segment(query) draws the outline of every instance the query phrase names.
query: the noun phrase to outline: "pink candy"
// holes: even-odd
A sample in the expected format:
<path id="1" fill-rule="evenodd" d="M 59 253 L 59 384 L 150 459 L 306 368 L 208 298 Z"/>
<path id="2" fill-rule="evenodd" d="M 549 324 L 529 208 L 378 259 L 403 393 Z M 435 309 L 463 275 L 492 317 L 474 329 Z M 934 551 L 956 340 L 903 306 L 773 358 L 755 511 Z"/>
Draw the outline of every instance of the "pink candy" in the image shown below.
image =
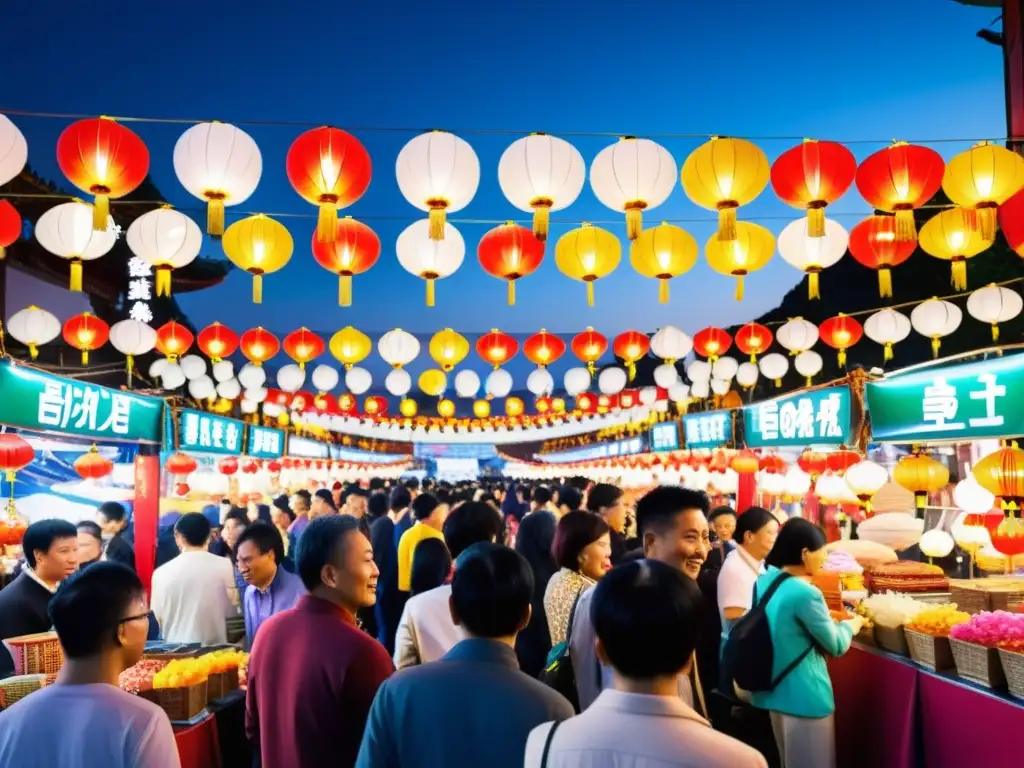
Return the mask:
<path id="1" fill-rule="evenodd" d="M 981 612 L 971 617 L 968 622 L 954 626 L 949 633 L 951 638 L 990 647 L 1024 648 L 1024 614 L 1012 613 L 1005 611 Z"/>

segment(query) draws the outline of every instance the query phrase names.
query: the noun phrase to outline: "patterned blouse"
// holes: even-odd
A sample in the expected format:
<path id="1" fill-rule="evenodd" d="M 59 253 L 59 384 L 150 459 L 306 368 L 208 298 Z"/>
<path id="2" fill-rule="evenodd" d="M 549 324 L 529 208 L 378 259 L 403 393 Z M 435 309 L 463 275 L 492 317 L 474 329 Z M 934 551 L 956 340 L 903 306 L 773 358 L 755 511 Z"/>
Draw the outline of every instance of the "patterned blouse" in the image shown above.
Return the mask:
<path id="1" fill-rule="evenodd" d="M 553 647 L 565 641 L 570 616 L 577 598 L 584 591 L 593 586 L 596 582 L 578 572 L 562 568 L 549 579 L 544 598 L 544 605 Z"/>

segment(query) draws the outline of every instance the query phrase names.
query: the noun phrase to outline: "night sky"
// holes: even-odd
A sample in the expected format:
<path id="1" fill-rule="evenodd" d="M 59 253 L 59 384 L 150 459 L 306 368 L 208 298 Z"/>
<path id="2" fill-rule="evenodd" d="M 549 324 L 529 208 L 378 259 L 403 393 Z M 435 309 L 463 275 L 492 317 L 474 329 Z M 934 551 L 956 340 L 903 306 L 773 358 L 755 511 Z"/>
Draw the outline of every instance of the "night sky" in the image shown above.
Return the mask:
<path id="1" fill-rule="evenodd" d="M 626 249 L 618 271 L 596 284 L 597 307 L 587 309 L 584 286 L 560 275 L 551 256 L 555 238 L 584 219 L 625 235 L 619 216 L 599 204 L 587 184 L 578 202 L 555 218 L 548 256 L 538 273 L 519 282 L 517 307 L 505 306 L 505 284 L 483 273 L 475 259 L 476 243 L 491 224 L 456 224 L 467 240 L 467 257 L 459 273 L 437 284 L 438 307 L 424 308 L 424 283 L 401 269 L 393 252 L 396 235 L 421 214 L 400 196 L 393 171 L 398 150 L 421 129 L 442 128 L 461 134 L 481 157 L 481 183 L 474 201 L 452 219 L 529 220 L 503 198 L 497 182 L 497 162 L 506 145 L 530 130 L 561 134 L 579 147 L 587 163 L 619 133 L 656 137 L 680 163 L 701 139 L 657 138 L 657 134 L 707 133 L 788 139 L 759 141 L 771 160 L 805 136 L 849 141 L 859 160 L 892 140 L 968 139 L 933 145 L 947 158 L 979 139 L 1005 135 L 1000 51 L 974 37 L 997 13 L 944 0 L 838 3 L 799 1 L 712 3 L 679 0 L 644 3 L 466 2 L 279 3 L 266 1 L 84 2 L 17 3 L 16 32 L 6 36 L 1 108 L 50 112 L 331 124 L 351 130 L 367 147 L 375 164 L 369 192 L 347 212 L 376 229 L 385 248 L 374 270 L 355 280 L 353 308 L 336 307 L 336 279 L 315 264 L 308 249 L 316 212 L 292 190 L 283 172 L 286 149 L 303 127 L 244 125 L 264 152 L 264 178 L 244 210 L 283 214 L 298 247 L 286 270 L 266 278 L 263 306 L 250 304 L 250 276 L 237 271 L 214 290 L 180 297 L 181 305 L 198 327 L 217 319 L 239 330 L 259 324 L 284 333 L 301 325 L 329 333 L 349 323 L 374 336 L 396 325 L 422 334 L 448 326 L 467 333 L 489 330 L 577 332 L 589 324 L 611 336 L 632 326 L 649 332 L 668 322 L 693 332 L 706 325 L 744 322 L 771 308 L 802 276 L 778 257 L 747 282 L 747 299 L 735 303 L 732 280 L 711 271 L 704 262 L 672 284 L 672 303 L 657 305 L 657 284 L 632 272 Z M 200 205 L 176 182 L 171 161 L 174 142 L 187 125 L 133 124 L 151 150 L 153 179 L 168 200 L 203 221 Z M 14 117 L 29 141 L 29 162 L 46 177 L 58 178 L 53 145 L 66 120 Z M 702 245 L 714 230 L 714 215 L 691 204 L 678 184 L 668 202 L 644 217 L 647 223 L 680 218 Z M 770 189 L 739 214 L 778 231 L 799 214 L 776 200 Z M 854 190 L 829 211 L 849 230 L 868 210 Z"/>

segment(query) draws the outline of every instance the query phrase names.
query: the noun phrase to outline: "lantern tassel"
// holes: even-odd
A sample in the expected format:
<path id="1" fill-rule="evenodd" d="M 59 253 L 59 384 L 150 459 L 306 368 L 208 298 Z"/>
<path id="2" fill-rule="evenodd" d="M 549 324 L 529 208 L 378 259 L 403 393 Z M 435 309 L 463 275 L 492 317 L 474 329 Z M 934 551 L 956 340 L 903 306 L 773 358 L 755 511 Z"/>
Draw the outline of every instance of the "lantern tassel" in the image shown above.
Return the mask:
<path id="1" fill-rule="evenodd" d="M 781 378 L 776 378 L 775 380 L 775 384 L 776 388 L 781 388 L 782 384 L 782 382 Z"/>
<path id="2" fill-rule="evenodd" d="M 811 387 L 813 382 L 812 383 L 812 378 L 811 376 L 807 376 L 805 382 L 807 387 Z"/>
<path id="3" fill-rule="evenodd" d="M 820 299 L 819 273 L 815 271 L 816 272 L 809 272 L 808 275 L 809 280 L 808 287 L 808 298 L 812 300 L 815 299 Z"/>
<path id="4" fill-rule="evenodd" d="M 636 374 L 636 370 L 635 361 L 631 361 L 627 363 L 628 380 L 633 381 Z"/>
<path id="5" fill-rule="evenodd" d="M 825 211 L 824 206 L 819 206 L 813 205 L 807 209 L 807 237 L 816 238 L 824 237 L 826 233 L 825 226 Z"/>
<path id="6" fill-rule="evenodd" d="M 435 293 L 434 278 L 426 278 L 426 306 L 431 307 L 435 307 Z"/>
<path id="7" fill-rule="evenodd" d="M 445 207 L 440 206 L 436 207 L 431 207 L 429 211 L 429 239 L 439 241 L 444 239 L 446 218 Z"/>
<path id="8" fill-rule="evenodd" d="M 82 350 L 81 355 L 81 364 L 84 366 L 88 365 L 89 357 L 89 352 L 86 348 L 86 350 Z"/>
<path id="9" fill-rule="evenodd" d="M 72 292 L 82 292 L 83 288 L 83 267 L 81 259 L 72 259 L 70 265 L 70 271 L 69 290 Z"/>
<path id="10" fill-rule="evenodd" d="M 997 207 L 993 206 L 980 207 L 975 210 L 976 219 L 980 235 L 986 242 L 992 242 L 995 238 L 997 227 Z"/>
<path id="11" fill-rule="evenodd" d="M 938 358 L 941 345 L 941 341 L 940 337 L 933 337 L 931 343 L 933 354 L 933 358 Z"/>
<path id="12" fill-rule="evenodd" d="M 744 297 L 744 279 L 742 275 L 737 277 L 735 292 L 735 301 L 742 301 Z"/>
<path id="13" fill-rule="evenodd" d="M 333 202 L 320 202 L 319 209 L 317 231 L 317 236 L 320 243 L 332 243 L 335 241 L 337 228 L 337 205 Z"/>
<path id="14" fill-rule="evenodd" d="M 883 267 L 878 270 L 879 290 L 880 297 L 885 298 L 891 298 L 893 294 L 891 271 L 889 267 Z"/>
<path id="15" fill-rule="evenodd" d="M 896 221 L 896 229 L 895 236 L 897 242 L 908 242 L 916 240 L 917 234 L 916 225 L 914 219 L 914 211 L 911 209 L 901 209 L 896 211 L 895 215 Z"/>
<path id="16" fill-rule="evenodd" d="M 5 258 L 6 254 L 6 249 L 4 246 L 0 246 L 0 261 L 1 261 Z"/>
<path id="17" fill-rule="evenodd" d="M 998 324 L 994 323 L 991 326 L 991 331 L 992 340 L 995 344 L 999 341 L 1000 333 Z"/>
<path id="18" fill-rule="evenodd" d="M 594 287 L 592 281 L 587 281 L 587 306 L 592 308 L 595 304 Z"/>
<path id="19" fill-rule="evenodd" d="M 750 356 L 750 362 L 753 364 L 757 364 L 757 359 L 756 354 L 752 353 Z"/>
<path id="20" fill-rule="evenodd" d="M 838 364 L 841 368 L 846 366 L 847 358 L 846 349 L 840 349 L 838 353 Z"/>
<path id="21" fill-rule="evenodd" d="M 31 359 L 35 360 L 38 356 L 38 347 L 33 343 L 29 343 L 28 347 L 30 354 Z"/>
<path id="22" fill-rule="evenodd" d="M 590 372 L 592 377 L 596 371 L 596 365 L 594 361 L 588 361 L 587 366 L 588 371 Z"/>
<path id="23" fill-rule="evenodd" d="M 263 289 L 262 280 L 262 275 L 256 273 L 253 277 L 252 298 L 254 304 L 262 304 L 262 287 Z"/>
<path id="24" fill-rule="evenodd" d="M 155 284 L 156 296 L 171 296 L 171 287 L 172 281 L 171 268 L 166 266 L 157 267 Z"/>
<path id="25" fill-rule="evenodd" d="M 215 198 L 209 200 L 207 210 L 207 233 L 214 237 L 219 237 L 223 235 L 225 226 L 225 207 L 223 198 L 219 199 Z"/>
<path id="26" fill-rule="evenodd" d="M 351 276 L 345 275 L 340 275 L 338 289 L 338 302 L 340 307 L 349 307 L 352 303 L 352 280 Z"/>
<path id="27" fill-rule="evenodd" d="M 668 279 L 661 278 L 663 279 L 659 279 L 659 303 L 665 304 L 669 302 L 669 283 Z"/>
<path id="28" fill-rule="evenodd" d="M 550 205 L 538 205 L 534 207 L 533 222 L 533 233 L 541 242 L 545 242 L 549 231 L 550 215 Z"/>
<path id="29" fill-rule="evenodd" d="M 959 291 L 967 290 L 967 267 L 966 260 L 961 259 L 951 262 L 952 286 L 954 290 Z"/>
<path id="30" fill-rule="evenodd" d="M 93 231 L 106 231 L 108 227 L 109 209 L 109 197 L 104 194 L 96 194 L 93 209 Z"/>
<path id="31" fill-rule="evenodd" d="M 509 280 L 508 283 L 507 297 L 507 301 L 509 306 L 515 306 L 516 296 L 515 280 Z"/>
<path id="32" fill-rule="evenodd" d="M 625 211 L 627 230 L 627 236 L 630 241 L 636 240 L 639 236 L 642 230 L 642 216 L 643 206 L 635 206 L 633 207 L 627 207 Z"/>
<path id="33" fill-rule="evenodd" d="M 893 342 L 885 342 L 884 346 L 883 357 L 883 361 L 887 362 L 892 360 L 894 355 L 893 350 Z"/>
<path id="34" fill-rule="evenodd" d="M 718 241 L 735 241 L 737 238 L 737 227 L 736 206 L 719 208 L 719 223 L 717 237 Z"/>

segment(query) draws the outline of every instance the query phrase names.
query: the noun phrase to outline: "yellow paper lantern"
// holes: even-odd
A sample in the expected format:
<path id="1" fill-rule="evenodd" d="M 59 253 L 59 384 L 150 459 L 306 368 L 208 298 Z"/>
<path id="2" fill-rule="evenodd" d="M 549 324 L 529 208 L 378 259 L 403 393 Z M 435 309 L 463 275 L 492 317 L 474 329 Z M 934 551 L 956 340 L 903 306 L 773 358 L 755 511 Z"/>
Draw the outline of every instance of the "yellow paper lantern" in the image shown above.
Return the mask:
<path id="1" fill-rule="evenodd" d="M 473 412 L 475 417 L 482 419 L 489 417 L 491 410 L 490 403 L 486 400 L 480 399 L 473 402 Z"/>
<path id="2" fill-rule="evenodd" d="M 713 234 L 704 248 L 709 265 L 717 272 L 738 278 L 735 295 L 736 300 L 742 300 L 744 295 L 744 277 L 750 273 L 758 270 L 765 266 L 774 254 L 775 239 L 771 232 L 763 227 L 747 222 L 736 222 L 735 227 L 735 235 L 733 240 L 723 240 Z"/>
<path id="3" fill-rule="evenodd" d="M 1002 146 L 985 141 L 953 157 L 946 165 L 941 188 L 956 205 L 973 210 L 977 215 L 977 227 L 983 239 L 991 242 L 995 237 L 997 225 L 997 208 L 1024 186 L 1024 158 Z"/>
<path id="4" fill-rule="evenodd" d="M 659 280 L 659 303 L 667 303 L 669 299 L 669 280 L 687 272 L 695 265 L 699 254 L 699 248 L 696 240 L 682 228 L 664 222 L 657 226 L 643 231 L 631 245 L 630 254 L 630 261 L 634 269 L 642 276 Z"/>
<path id="5" fill-rule="evenodd" d="M 443 399 L 439 401 L 437 409 L 439 416 L 446 418 L 452 418 L 455 413 L 455 405 L 453 401 L 449 399 Z"/>
<path id="6" fill-rule="evenodd" d="M 960 207 L 942 211 L 927 221 L 919 231 L 919 243 L 921 248 L 931 256 L 951 262 L 952 284 L 954 290 L 961 291 L 967 288 L 967 276 L 966 261 L 991 247 L 992 241 L 983 237 L 981 227 L 981 217 L 975 212 Z"/>
<path id="7" fill-rule="evenodd" d="M 553 413 L 559 414 L 564 413 L 566 408 L 565 404 L 565 400 L 562 398 L 554 398 L 551 403 Z"/>
<path id="8" fill-rule="evenodd" d="M 351 326 L 347 326 L 334 334 L 329 343 L 329 349 L 332 355 L 343 364 L 345 369 L 349 370 L 367 357 L 372 350 L 372 341 L 368 336 Z"/>
<path id="9" fill-rule="evenodd" d="M 232 263 L 253 275 L 253 303 L 262 303 L 262 279 L 263 275 L 278 271 L 286 265 L 292 256 L 294 246 L 292 238 L 287 228 L 275 220 L 263 214 L 258 214 L 240 220 L 228 227 L 223 236 L 222 245 L 225 254 Z"/>
<path id="10" fill-rule="evenodd" d="M 286 412 L 281 412 L 277 417 L 276 422 L 279 427 L 284 428 L 288 427 L 290 422 L 289 414 Z"/>
<path id="11" fill-rule="evenodd" d="M 444 392 L 447 382 L 447 378 L 444 372 L 436 369 L 429 369 L 420 374 L 418 381 L 419 388 L 426 394 L 430 396 L 439 396 Z"/>
<path id="12" fill-rule="evenodd" d="M 399 410 L 402 416 L 406 418 L 412 418 L 416 416 L 418 409 L 416 402 L 408 398 L 402 399 L 399 404 Z"/>
<path id="13" fill-rule="evenodd" d="M 712 137 L 709 141 L 694 150 L 685 161 L 681 173 L 682 185 L 688 197 L 699 206 L 719 212 L 718 241 L 732 241 L 738 237 L 736 209 L 752 201 L 764 190 L 770 179 L 770 167 L 765 153 L 755 144 L 742 139 Z"/>
<path id="14" fill-rule="evenodd" d="M 434 361 L 440 365 L 444 371 L 450 371 L 467 357 L 470 349 L 470 345 L 467 339 L 449 328 L 447 328 L 434 334 L 429 343 L 429 352 Z"/>
<path id="15" fill-rule="evenodd" d="M 561 272 L 572 279 L 583 281 L 587 284 L 587 306 L 594 306 L 594 295 L 593 282 L 613 272 L 621 261 L 621 245 L 619 239 L 606 230 L 584 222 L 581 227 L 570 231 L 561 237 L 556 244 L 555 255 L 556 264 Z"/>
<path id="16" fill-rule="evenodd" d="M 926 507 L 929 493 L 937 492 L 946 486 L 949 481 L 949 472 L 945 465 L 925 454 L 916 451 L 898 462 L 893 470 L 892 477 L 896 483 L 914 494 L 917 509 L 922 511 Z"/>
<path id="17" fill-rule="evenodd" d="M 523 414 L 525 407 L 523 402 L 520 398 L 514 397 L 510 397 L 505 400 L 505 407 L 506 415 L 510 417 L 517 417 Z"/>

